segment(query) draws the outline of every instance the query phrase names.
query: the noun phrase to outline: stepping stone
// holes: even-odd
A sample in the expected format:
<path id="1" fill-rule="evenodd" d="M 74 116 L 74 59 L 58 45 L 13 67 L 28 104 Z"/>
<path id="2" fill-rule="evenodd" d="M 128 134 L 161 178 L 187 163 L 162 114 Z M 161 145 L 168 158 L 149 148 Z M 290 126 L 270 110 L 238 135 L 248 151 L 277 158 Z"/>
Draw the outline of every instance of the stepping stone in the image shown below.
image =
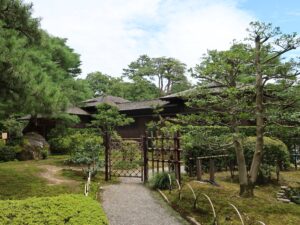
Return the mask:
<path id="1" fill-rule="evenodd" d="M 277 198 L 277 200 L 282 202 L 285 203 L 289 203 L 292 202 L 288 199 L 282 198 Z"/>

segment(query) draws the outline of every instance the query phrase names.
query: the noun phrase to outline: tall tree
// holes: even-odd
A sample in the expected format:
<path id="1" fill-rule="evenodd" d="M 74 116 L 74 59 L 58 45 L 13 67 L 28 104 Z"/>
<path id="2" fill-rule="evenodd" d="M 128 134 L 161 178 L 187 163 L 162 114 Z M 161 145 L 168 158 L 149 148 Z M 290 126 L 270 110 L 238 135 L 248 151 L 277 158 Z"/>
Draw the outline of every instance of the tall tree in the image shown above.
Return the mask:
<path id="1" fill-rule="evenodd" d="M 118 96 L 130 100 L 142 100 L 151 99 L 155 98 L 159 96 L 159 92 L 157 88 L 151 82 L 147 80 L 137 76 L 133 78 L 130 82 L 125 81 L 121 78 L 117 78 L 107 75 L 103 74 L 100 72 L 89 73 L 86 79 L 93 91 L 95 96 L 105 94 L 109 95 Z"/>
<path id="2" fill-rule="evenodd" d="M 296 33 L 290 34 L 282 34 L 278 26 L 274 28 L 271 24 L 256 22 L 252 22 L 248 30 L 249 34 L 249 40 L 254 43 L 254 53 L 255 59 L 254 64 L 256 77 L 256 81 L 255 85 L 256 89 L 256 101 L 255 99 L 256 108 L 255 112 L 256 116 L 256 148 L 253 159 L 249 175 L 250 183 L 254 184 L 257 178 L 257 175 L 262 158 L 264 141 L 263 140 L 264 132 L 266 124 L 266 109 L 264 95 L 264 91 L 267 83 L 272 80 L 291 83 L 295 81 L 300 73 L 297 69 L 297 64 L 293 61 L 288 62 L 283 65 L 278 66 L 277 62 L 283 54 L 295 49 L 300 46 L 300 39 Z"/>
<path id="3" fill-rule="evenodd" d="M 226 126 L 231 131 L 225 135 L 212 138 L 205 138 L 206 145 L 213 149 L 225 149 L 232 145 L 235 150 L 238 165 L 240 188 L 240 196 L 247 196 L 248 184 L 247 168 L 243 149 L 242 138 L 243 134 L 241 133 L 239 128 L 246 121 L 251 119 L 253 111 L 253 103 L 251 102 L 254 96 L 253 87 L 254 77 L 249 76 L 252 69 L 246 66 L 251 60 L 251 54 L 248 50 L 248 45 L 236 44 L 226 51 L 215 51 L 217 50 L 208 51 L 208 54 L 202 58 L 202 62 L 196 66 L 192 75 L 201 81 L 196 91 L 189 96 L 189 106 L 197 109 L 197 114 L 194 114 L 182 117 L 183 121 L 195 125 L 200 124 Z M 233 143 L 224 143 L 231 139 Z M 207 133 L 202 135 L 206 137 Z"/>
<path id="4" fill-rule="evenodd" d="M 124 69 L 124 76 L 130 79 L 136 79 L 137 77 L 141 78 L 146 79 L 155 83 L 159 90 L 161 96 L 163 95 L 172 93 L 174 85 L 184 83 L 184 86 L 189 87 L 187 79 L 185 75 L 186 65 L 178 60 L 173 58 L 160 57 L 156 58 L 151 58 L 146 55 L 142 55 L 135 61 L 129 64 L 128 68 Z"/>
<path id="5" fill-rule="evenodd" d="M 32 4 L 26 4 L 19 0 L 1 0 L 0 9 L 0 82 L 1 87 L 0 94 L 0 115 L 7 115 L 11 113 L 24 113 L 34 115 L 40 114 L 51 115 L 64 111 L 67 105 L 73 104 L 80 100 L 80 96 L 87 97 L 90 93 L 83 93 L 80 82 L 75 81 L 75 77 L 80 74 L 80 62 L 79 55 L 66 45 L 66 40 L 61 38 L 53 37 L 39 28 L 39 19 L 32 18 Z"/>
<path id="6" fill-rule="evenodd" d="M 243 196 L 253 196 L 254 187 L 260 167 L 261 161 L 263 154 L 263 140 L 265 127 L 272 124 L 281 125 L 287 125 L 291 124 L 291 120 L 299 122 L 299 97 L 294 93 L 299 93 L 295 85 L 299 71 L 298 64 L 294 60 L 284 61 L 279 57 L 284 53 L 296 48 L 299 44 L 296 34 L 288 35 L 281 35 L 279 28 L 271 29 L 271 25 L 255 22 L 257 23 L 251 23 L 250 40 L 255 41 L 255 46 L 243 44 L 233 45 L 229 51 L 209 51 L 208 55 L 204 57 L 202 63 L 195 68 L 195 76 L 200 79 L 205 86 L 197 93 L 198 97 L 191 101 L 191 105 L 197 106 L 201 113 L 191 118 L 201 119 L 203 123 L 224 125 L 230 127 L 234 147 L 236 152 L 239 172 L 240 188 L 240 194 Z M 245 162 L 245 158 L 243 154 L 242 135 L 239 130 L 239 126 L 243 124 L 243 121 L 256 121 L 256 132 L 257 136 L 255 152 L 253 156 L 251 166 L 248 174 Z M 207 85 L 213 87 L 215 88 L 207 88 Z M 274 39 L 278 34 L 280 37 Z"/>
<path id="7" fill-rule="evenodd" d="M 116 128 L 120 126 L 124 126 L 129 124 L 134 121 L 133 120 L 132 118 L 129 118 L 122 114 L 120 114 L 118 108 L 109 104 L 105 103 L 104 103 L 97 106 L 97 112 L 94 116 L 93 114 L 94 120 L 91 121 L 91 126 L 100 129 L 103 135 L 107 132 L 111 134 L 115 131 Z"/>

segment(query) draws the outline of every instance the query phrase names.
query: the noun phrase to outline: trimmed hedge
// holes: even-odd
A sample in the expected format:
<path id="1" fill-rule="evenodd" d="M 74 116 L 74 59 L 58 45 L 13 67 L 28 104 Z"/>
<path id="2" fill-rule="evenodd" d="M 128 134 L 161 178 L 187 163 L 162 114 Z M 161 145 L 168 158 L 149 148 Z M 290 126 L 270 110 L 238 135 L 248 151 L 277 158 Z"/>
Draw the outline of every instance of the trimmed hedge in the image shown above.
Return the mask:
<path id="1" fill-rule="evenodd" d="M 196 157 L 224 154 L 224 152 L 217 152 L 217 149 L 209 149 L 208 147 L 210 142 L 211 144 L 213 140 L 219 141 L 223 145 L 227 144 L 226 138 L 217 139 L 220 137 L 212 136 L 205 136 L 201 137 L 201 133 L 192 135 L 188 135 L 184 136 L 184 140 L 183 145 L 185 150 L 184 154 L 184 158 L 187 172 L 194 176 L 196 172 Z M 261 172 L 265 166 L 269 174 L 269 167 L 274 167 L 279 163 L 281 169 L 287 169 L 290 163 L 289 154 L 288 149 L 284 142 L 276 138 L 270 137 L 264 137 L 264 153 L 262 161 Z M 246 160 L 247 168 L 250 169 L 250 167 L 255 149 L 256 137 L 251 136 L 249 137 L 244 137 L 242 142 L 244 150 L 245 160 Z M 218 158 L 214 159 L 216 168 L 219 170 L 228 166 L 232 167 L 236 165 L 236 156 L 233 146 L 227 149 L 226 154 L 229 154 L 229 157 L 223 158 Z M 209 167 L 209 160 L 203 160 L 202 163 L 203 168 L 206 169 Z M 206 140 L 208 140 L 206 144 Z"/>
<path id="2" fill-rule="evenodd" d="M 105 214 L 101 208 L 98 202 L 82 195 L 60 195 L 62 196 L 37 198 L 30 198 L 23 200 L 12 200 L 0 201 L 0 224 L 5 225 L 13 225 L 28 224 L 32 225 L 49 224 L 57 225 L 64 224 L 74 224 L 104 225 L 108 225 L 108 221 Z"/>
<path id="3" fill-rule="evenodd" d="M 0 146 L 0 162 L 2 162 L 13 161 L 16 157 L 16 155 L 15 148 L 11 146 L 6 145 L 4 146 Z"/>
<path id="4" fill-rule="evenodd" d="M 277 162 L 281 162 L 279 163 L 284 167 L 288 167 L 289 163 L 290 163 L 289 158 L 289 153 L 287 147 L 281 140 L 274 138 L 268 137 L 264 137 L 264 152 L 262 162 L 262 164 L 264 164 L 272 166 L 276 166 Z M 252 161 L 253 153 L 254 155 L 256 141 L 256 137 L 247 137 L 243 142 L 245 158 L 249 168 Z"/>

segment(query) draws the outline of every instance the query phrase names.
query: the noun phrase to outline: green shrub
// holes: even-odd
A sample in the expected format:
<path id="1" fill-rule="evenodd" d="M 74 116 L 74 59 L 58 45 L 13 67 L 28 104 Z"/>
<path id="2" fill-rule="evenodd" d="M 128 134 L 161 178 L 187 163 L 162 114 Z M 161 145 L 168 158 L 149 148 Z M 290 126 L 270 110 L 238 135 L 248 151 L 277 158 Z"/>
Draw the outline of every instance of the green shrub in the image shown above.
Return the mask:
<path id="1" fill-rule="evenodd" d="M 222 145 L 228 141 L 228 135 L 222 135 L 220 132 L 218 136 L 215 136 L 215 132 L 219 129 L 213 130 L 215 129 L 209 129 L 203 133 L 202 129 L 197 129 L 186 134 L 182 136 L 182 148 L 184 149 L 183 156 L 185 163 L 185 168 L 187 172 L 191 175 L 196 175 L 196 158 L 203 156 L 209 156 L 221 154 L 224 154 L 224 152 L 220 152 L 211 145 L 211 143 L 215 143 L 215 146 Z M 217 158 L 213 161 L 215 161 L 215 167 L 218 169 L 224 168 L 230 164 L 235 163 L 235 157 L 232 158 Z M 209 166 L 209 160 L 202 160 L 202 164 L 203 170 L 207 170 Z"/>
<path id="2" fill-rule="evenodd" d="M 69 160 L 67 160 L 68 163 L 80 165 L 87 167 L 86 171 L 85 171 L 88 175 L 88 172 L 92 172 L 92 176 L 96 175 L 96 174 L 100 168 L 104 165 L 103 161 L 104 157 L 104 148 L 102 144 L 103 142 L 102 137 L 99 136 L 92 133 L 85 133 L 77 132 L 70 136 L 69 137 L 71 141 L 70 144 L 70 156 Z"/>
<path id="3" fill-rule="evenodd" d="M 0 139 L 0 148 L 4 146 L 5 146 L 5 141 L 2 139 Z"/>
<path id="4" fill-rule="evenodd" d="M 42 160 L 43 159 L 47 159 L 48 158 L 49 152 L 48 148 L 43 148 L 41 151 Z"/>
<path id="5" fill-rule="evenodd" d="M 81 144 L 83 139 L 87 137 L 90 137 L 95 138 L 93 137 L 101 138 L 101 142 L 102 144 L 102 139 L 98 133 L 97 133 L 92 129 L 84 128 L 86 129 L 68 129 L 66 128 L 63 133 L 60 130 L 55 136 L 54 134 L 56 130 L 52 131 L 51 130 L 51 135 L 48 141 L 50 145 L 50 147 L 51 153 L 56 154 L 64 154 L 71 153 L 73 149 L 73 147 Z"/>
<path id="6" fill-rule="evenodd" d="M 174 175 L 170 175 L 171 176 L 169 177 L 169 174 L 165 172 L 161 172 L 163 173 L 158 173 L 153 176 L 149 181 L 149 186 L 154 189 L 159 189 L 163 190 L 170 189 L 170 178 L 171 177 L 171 184 L 172 186 L 175 180 L 175 179 Z"/>
<path id="7" fill-rule="evenodd" d="M 0 132 L 7 132 L 9 136 L 9 139 L 7 140 L 10 145 L 16 145 L 20 142 L 23 135 L 23 133 L 22 132 L 25 127 L 27 123 L 23 121 L 18 120 L 13 116 L 1 121 L 0 122 Z"/>
<path id="8" fill-rule="evenodd" d="M 289 152 L 286 145 L 280 140 L 275 138 L 268 137 L 264 137 L 264 143 L 262 164 L 265 164 L 269 166 L 276 166 L 278 161 L 282 166 L 282 169 L 288 166 L 290 162 L 289 159 Z M 255 150 L 256 138 L 257 137 L 246 137 L 243 142 L 244 152 L 246 160 L 248 167 L 249 168 L 251 164 L 253 155 Z"/>
<path id="9" fill-rule="evenodd" d="M 54 134 L 56 130 L 54 128 L 51 132 L 51 135 L 49 140 L 48 141 L 49 145 L 50 143 L 50 147 L 51 153 L 56 154 L 65 154 L 69 153 L 72 149 L 71 148 L 71 141 L 72 143 L 71 137 L 75 132 L 74 130 L 70 129 L 66 129 L 64 133 L 59 132 L 61 131 L 56 131 L 58 132 L 57 135 L 54 135 Z"/>
<path id="10" fill-rule="evenodd" d="M 200 129 L 192 131 L 183 136 L 183 141 L 184 157 L 186 169 L 191 175 L 195 175 L 196 171 L 196 157 L 223 154 L 229 154 L 229 157 L 219 158 L 214 159 L 217 170 L 230 166 L 232 169 L 236 164 L 236 158 L 234 148 L 232 147 L 228 149 L 228 153 L 218 151 L 218 145 L 222 146 L 227 144 L 231 138 L 225 134 L 226 128 L 214 127 L 204 127 L 209 130 Z M 289 152 L 286 145 L 279 139 L 268 137 L 264 137 L 264 152 L 260 174 L 262 177 L 270 176 L 270 172 L 278 163 L 281 165 L 281 169 L 287 168 L 290 162 L 289 159 Z M 244 137 L 243 140 L 244 153 L 248 169 L 250 168 L 252 160 L 253 154 L 255 150 L 256 137 Z M 203 160 L 202 165 L 204 170 L 208 168 L 209 160 Z M 250 133 L 252 128 L 244 127 L 244 133 Z M 214 145 L 210 144 L 214 142 Z"/>
<path id="11" fill-rule="evenodd" d="M 1 162 L 14 161 L 12 160 L 16 159 L 16 147 L 7 145 L 2 145 L 4 146 L 0 146 L 0 162 L 3 161 Z"/>
<path id="12" fill-rule="evenodd" d="M 62 196 L 37 198 L 30 198 L 23 200 L 12 200 L 0 201 L 0 224 L 5 225 L 11 225 L 28 224 L 32 225 L 49 224 L 54 224 L 58 225 L 63 224 L 72 224 L 76 225 L 78 224 L 101 225 L 108 225 L 107 219 L 103 211 L 100 207 L 98 202 L 82 195 L 60 195 Z"/>

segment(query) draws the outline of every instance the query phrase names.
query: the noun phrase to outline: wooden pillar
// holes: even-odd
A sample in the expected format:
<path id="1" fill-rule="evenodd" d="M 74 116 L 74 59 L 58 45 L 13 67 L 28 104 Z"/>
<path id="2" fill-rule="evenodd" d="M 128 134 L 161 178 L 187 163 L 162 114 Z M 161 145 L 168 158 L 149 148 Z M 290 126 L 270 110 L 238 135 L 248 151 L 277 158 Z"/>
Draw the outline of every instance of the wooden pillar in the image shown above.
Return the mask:
<path id="1" fill-rule="evenodd" d="M 298 153 L 297 149 L 298 149 L 295 143 L 294 145 L 294 162 L 296 172 L 298 168 L 297 167 L 297 163 Z"/>
<path id="2" fill-rule="evenodd" d="M 201 181 L 202 179 L 202 160 L 198 158 L 196 158 L 196 168 L 197 180 Z"/>
<path id="3" fill-rule="evenodd" d="M 176 178 L 179 182 L 180 184 L 181 182 L 181 171 L 180 154 L 180 136 L 178 131 L 175 135 L 174 140 L 174 145 L 175 161 L 175 174 Z"/>
<path id="4" fill-rule="evenodd" d="M 211 157 L 209 160 L 209 165 L 210 179 L 209 178 L 210 182 L 215 182 L 215 167 L 214 169 L 215 165 L 214 167 L 214 161 Z"/>
<path id="5" fill-rule="evenodd" d="M 276 178 L 278 183 L 279 181 L 280 169 L 281 165 L 279 164 L 281 164 L 279 160 L 277 160 L 276 163 Z"/>
<path id="6" fill-rule="evenodd" d="M 148 135 L 146 131 L 144 138 L 143 136 L 143 150 L 144 166 L 144 171 L 143 169 L 144 175 L 143 173 L 144 180 L 143 180 L 145 184 L 148 180 Z"/>
<path id="7" fill-rule="evenodd" d="M 109 154 L 110 148 L 109 150 L 110 146 L 110 139 L 109 134 L 106 130 L 105 135 L 105 140 L 104 138 L 105 144 L 105 181 L 108 181 L 109 179 Z"/>
<path id="8" fill-rule="evenodd" d="M 162 172 L 164 172 L 164 135 L 162 132 L 161 141 L 161 146 L 160 153 L 161 155 L 160 156 L 161 160 L 162 164 L 161 162 L 162 168 Z"/>

